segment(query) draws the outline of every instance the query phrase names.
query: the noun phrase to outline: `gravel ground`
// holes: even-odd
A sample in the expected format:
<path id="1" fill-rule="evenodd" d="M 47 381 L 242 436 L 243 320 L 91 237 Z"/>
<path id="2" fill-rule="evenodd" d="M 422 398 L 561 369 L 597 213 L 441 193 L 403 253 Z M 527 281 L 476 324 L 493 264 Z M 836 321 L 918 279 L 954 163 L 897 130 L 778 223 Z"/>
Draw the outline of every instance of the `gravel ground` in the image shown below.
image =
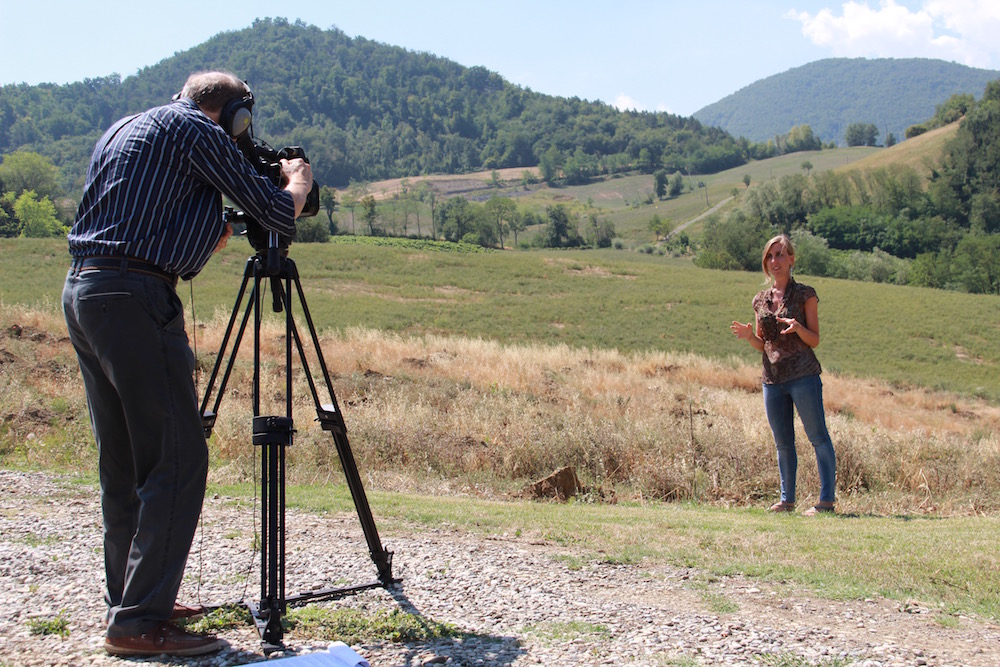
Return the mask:
<path id="1" fill-rule="evenodd" d="M 382 533 L 383 543 L 395 554 L 393 573 L 403 581 L 389 590 L 377 588 L 338 600 L 310 603 L 380 610 L 402 609 L 433 621 L 451 623 L 470 634 L 465 639 L 410 645 L 391 643 L 353 646 L 374 667 L 424 665 L 636 665 L 692 667 L 696 665 L 767 665 L 787 667 L 1000 666 L 1000 627 L 966 618 L 956 627 L 944 627 L 919 605 L 880 600 L 833 602 L 789 595 L 787 590 L 739 578 L 711 578 L 700 572 L 659 565 L 612 565 L 568 557 L 569 548 L 518 538 L 486 538 L 448 530 L 424 530 L 414 533 Z M 0 608 L 0 665 L 111 665 L 115 664 L 238 665 L 326 650 L 328 642 L 285 633 L 285 651 L 264 655 L 257 630 L 251 626 L 222 632 L 230 647 L 212 656 L 186 659 L 118 659 L 104 653 L 100 516 L 96 491 L 48 475 L 0 471 Z M 251 550 L 257 517 L 251 507 L 212 497 L 205 502 L 202 529 L 196 538 L 180 598 L 185 603 L 219 604 L 258 597 L 257 557 Z M 323 516 L 289 512 L 287 516 L 286 594 L 373 580 L 376 576 L 355 516 Z M 69 636 L 31 634 L 32 620 L 53 618 L 59 613 L 69 620 Z"/>

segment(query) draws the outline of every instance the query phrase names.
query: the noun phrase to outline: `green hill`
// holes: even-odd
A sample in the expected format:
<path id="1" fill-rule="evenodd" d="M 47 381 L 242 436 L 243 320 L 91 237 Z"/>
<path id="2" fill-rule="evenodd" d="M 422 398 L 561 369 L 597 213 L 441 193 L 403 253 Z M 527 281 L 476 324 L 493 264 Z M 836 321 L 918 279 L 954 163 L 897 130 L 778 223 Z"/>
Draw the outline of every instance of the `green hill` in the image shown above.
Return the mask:
<path id="1" fill-rule="evenodd" d="M 758 81 L 696 112 L 693 116 L 706 125 L 718 126 L 730 133 L 757 142 L 765 141 L 786 133 L 794 126 L 806 124 L 825 142 L 832 141 L 844 146 L 846 127 L 853 123 L 875 124 L 883 141 L 890 132 L 901 141 L 908 127 L 933 117 L 937 106 L 955 94 L 972 94 L 978 99 L 989 81 L 1000 78 L 1000 72 L 973 68 L 938 60 L 924 59 L 857 59 L 838 58 L 820 60 Z"/>
<path id="2" fill-rule="evenodd" d="M 365 182 L 389 178 L 542 165 L 558 169 L 572 161 L 572 175 L 581 181 L 599 174 L 666 167 L 710 173 L 746 162 L 745 151 L 729 134 L 687 118 L 664 113 L 622 112 L 604 103 L 545 95 L 514 85 L 482 67 L 466 67 L 440 57 L 349 36 L 336 29 L 326 30 L 281 19 L 264 19 L 243 30 L 223 33 L 122 80 L 117 75 L 65 85 L 12 85 L 0 87 L 0 155 L 23 149 L 47 155 L 63 170 L 69 195 L 79 191 L 89 154 L 98 135 L 119 117 L 169 101 L 191 72 L 208 69 L 227 69 L 246 79 L 255 91 L 254 125 L 256 134 L 275 147 L 300 145 L 306 149 L 319 184 L 342 187 L 353 181 Z"/>

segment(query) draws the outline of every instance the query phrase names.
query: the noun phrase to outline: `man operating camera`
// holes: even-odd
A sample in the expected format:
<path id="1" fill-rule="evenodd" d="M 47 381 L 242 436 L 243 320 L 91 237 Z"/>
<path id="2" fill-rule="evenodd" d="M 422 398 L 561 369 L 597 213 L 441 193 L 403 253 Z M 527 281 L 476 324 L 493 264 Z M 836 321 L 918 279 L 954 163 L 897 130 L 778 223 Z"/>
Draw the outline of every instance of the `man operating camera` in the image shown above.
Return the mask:
<path id="1" fill-rule="evenodd" d="M 281 160 L 282 186 L 258 172 L 233 142 L 249 130 L 254 96 L 244 82 L 227 72 L 193 73 L 173 102 L 118 121 L 98 140 L 88 171 L 84 195 L 68 239 L 72 262 L 61 297 L 69 333 L 79 360 L 98 452 L 103 516 L 107 615 L 106 651 L 119 655 L 198 655 L 220 649 L 223 641 L 183 630 L 169 621 L 199 611 L 175 601 L 200 514 L 207 479 L 208 453 L 193 379 L 194 359 L 184 328 L 183 308 L 175 290 L 178 279 L 190 279 L 201 271 L 214 251 L 224 246 L 232 231 L 223 216 L 223 194 L 268 230 L 290 237 L 313 183 L 310 165 L 302 159 Z"/>

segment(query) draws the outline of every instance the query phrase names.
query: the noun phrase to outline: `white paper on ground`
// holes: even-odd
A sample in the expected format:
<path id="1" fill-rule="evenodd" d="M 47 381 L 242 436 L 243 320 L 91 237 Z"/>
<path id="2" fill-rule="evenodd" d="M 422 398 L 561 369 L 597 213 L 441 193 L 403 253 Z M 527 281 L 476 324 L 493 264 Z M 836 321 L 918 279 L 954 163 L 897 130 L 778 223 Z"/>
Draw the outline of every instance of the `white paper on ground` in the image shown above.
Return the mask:
<path id="1" fill-rule="evenodd" d="M 321 653 L 313 653 L 295 657 L 279 659 L 268 663 L 284 662 L 291 667 L 291 662 L 295 662 L 295 667 L 371 667 L 369 662 L 343 642 L 338 641 L 331 644 L 327 652 Z"/>

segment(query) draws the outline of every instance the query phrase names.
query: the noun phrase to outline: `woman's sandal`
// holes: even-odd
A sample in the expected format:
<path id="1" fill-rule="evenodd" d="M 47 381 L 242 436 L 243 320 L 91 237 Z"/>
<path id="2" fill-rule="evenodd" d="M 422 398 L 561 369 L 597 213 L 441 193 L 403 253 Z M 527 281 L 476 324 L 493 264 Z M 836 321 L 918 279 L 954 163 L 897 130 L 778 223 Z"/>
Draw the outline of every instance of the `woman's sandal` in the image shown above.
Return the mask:
<path id="1" fill-rule="evenodd" d="M 802 515 L 811 517 L 823 513 L 835 513 L 835 507 L 832 505 L 816 505 L 806 510 Z"/>
<path id="2" fill-rule="evenodd" d="M 767 511 L 774 512 L 793 512 L 795 508 L 795 503 L 779 502 L 769 507 Z"/>

